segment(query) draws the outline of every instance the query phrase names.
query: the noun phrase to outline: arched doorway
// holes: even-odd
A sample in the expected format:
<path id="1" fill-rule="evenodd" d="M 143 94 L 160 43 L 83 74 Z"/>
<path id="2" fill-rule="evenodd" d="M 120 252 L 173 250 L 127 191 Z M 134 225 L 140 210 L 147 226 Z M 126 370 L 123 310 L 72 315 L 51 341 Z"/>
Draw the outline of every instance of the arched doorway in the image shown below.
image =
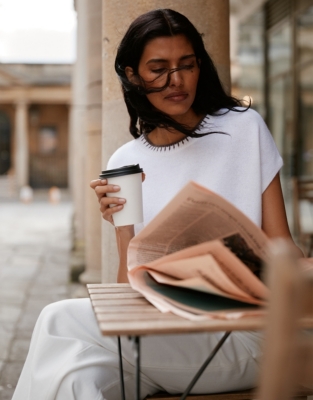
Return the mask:
<path id="1" fill-rule="evenodd" d="M 9 118 L 4 111 L 0 110 L 0 175 L 7 173 L 10 168 L 11 164 L 11 127 Z"/>

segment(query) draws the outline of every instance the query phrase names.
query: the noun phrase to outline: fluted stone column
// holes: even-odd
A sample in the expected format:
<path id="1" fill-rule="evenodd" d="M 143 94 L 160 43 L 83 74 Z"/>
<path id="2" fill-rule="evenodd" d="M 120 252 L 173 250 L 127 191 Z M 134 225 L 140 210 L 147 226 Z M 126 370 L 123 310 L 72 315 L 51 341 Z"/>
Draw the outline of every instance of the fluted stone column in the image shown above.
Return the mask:
<path id="1" fill-rule="evenodd" d="M 114 70 L 114 61 L 117 47 L 130 23 L 139 15 L 152 9 L 163 8 L 170 8 L 182 13 L 187 16 L 204 36 L 204 41 L 207 49 L 214 61 L 225 88 L 229 91 L 230 85 L 229 29 L 229 0 L 154 0 L 120 1 L 102 0 L 103 30 L 102 52 L 103 58 L 102 68 L 103 98 L 102 162 L 105 167 L 109 158 L 116 149 L 132 138 L 128 131 L 129 119 L 122 97 L 120 86 Z M 104 282 L 115 282 L 118 262 L 115 238 L 114 228 L 104 222 L 102 229 L 102 278 Z"/>
<path id="2" fill-rule="evenodd" d="M 76 61 L 73 67 L 72 84 L 72 102 L 70 116 L 69 158 L 69 182 L 73 200 L 74 212 L 74 247 L 75 251 L 82 250 L 85 240 L 85 211 L 86 193 L 88 189 L 86 186 L 86 176 L 85 165 L 87 156 L 86 151 L 86 115 L 87 93 L 87 67 L 88 63 L 87 54 L 87 29 L 86 6 L 87 0 L 75 0 L 75 7 L 77 14 L 77 32 Z M 79 262 L 84 264 L 84 261 Z"/>
<path id="3" fill-rule="evenodd" d="M 16 102 L 15 121 L 15 150 L 14 167 L 16 179 L 17 184 L 18 188 L 29 184 L 29 151 L 28 128 L 28 108 L 27 103 L 23 100 Z"/>
<path id="4" fill-rule="evenodd" d="M 86 131 L 87 135 L 86 150 L 86 208 L 85 212 L 86 218 L 86 237 L 85 242 L 86 268 L 84 273 L 80 277 L 80 281 L 84 283 L 94 283 L 101 282 L 101 215 L 99 211 L 99 205 L 93 190 L 89 188 L 89 181 L 97 178 L 101 170 L 101 141 L 102 119 L 102 62 L 101 58 L 102 48 L 102 20 L 101 16 L 102 4 L 102 0 L 94 0 L 86 2 L 87 28 L 88 26 L 87 39 L 87 59 L 88 63 L 87 72 L 87 101 L 86 124 Z"/>

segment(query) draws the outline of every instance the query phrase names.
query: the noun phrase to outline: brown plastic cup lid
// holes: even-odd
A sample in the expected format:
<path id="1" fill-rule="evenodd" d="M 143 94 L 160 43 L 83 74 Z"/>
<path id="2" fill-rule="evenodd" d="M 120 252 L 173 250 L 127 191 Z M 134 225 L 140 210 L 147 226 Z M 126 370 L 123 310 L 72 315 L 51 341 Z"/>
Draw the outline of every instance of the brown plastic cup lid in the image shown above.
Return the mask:
<path id="1" fill-rule="evenodd" d="M 100 179 L 104 179 L 121 176 L 133 174 L 142 173 L 144 169 L 140 168 L 139 164 L 135 164 L 137 165 L 129 165 L 114 169 L 102 171 L 102 172 L 99 176 Z"/>

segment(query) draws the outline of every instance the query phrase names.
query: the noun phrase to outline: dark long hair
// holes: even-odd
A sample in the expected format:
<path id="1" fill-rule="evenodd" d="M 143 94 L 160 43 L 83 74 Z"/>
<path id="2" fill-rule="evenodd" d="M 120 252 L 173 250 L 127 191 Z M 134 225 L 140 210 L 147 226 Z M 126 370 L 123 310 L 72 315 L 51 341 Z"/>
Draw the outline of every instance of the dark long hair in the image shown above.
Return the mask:
<path id="1" fill-rule="evenodd" d="M 133 68 L 134 75 L 138 75 L 138 67 L 145 45 L 150 41 L 159 37 L 168 37 L 183 34 L 190 42 L 194 50 L 196 58 L 201 62 L 199 77 L 196 94 L 192 107 L 197 115 L 213 115 L 222 108 L 229 110 L 240 111 L 237 107 L 242 105 L 240 101 L 226 94 L 212 60 L 205 49 L 201 34 L 185 16 L 175 11 L 168 9 L 157 9 L 143 14 L 133 21 L 129 27 L 118 48 L 115 64 L 115 69 L 121 82 L 124 98 L 130 118 L 130 132 L 134 138 L 138 138 L 143 131 L 148 133 L 156 127 L 173 128 L 189 136 L 196 137 L 203 136 L 194 132 L 196 127 L 192 129 L 177 122 L 172 118 L 164 113 L 155 109 L 147 98 L 144 87 L 130 82 L 125 73 L 126 66 Z"/>

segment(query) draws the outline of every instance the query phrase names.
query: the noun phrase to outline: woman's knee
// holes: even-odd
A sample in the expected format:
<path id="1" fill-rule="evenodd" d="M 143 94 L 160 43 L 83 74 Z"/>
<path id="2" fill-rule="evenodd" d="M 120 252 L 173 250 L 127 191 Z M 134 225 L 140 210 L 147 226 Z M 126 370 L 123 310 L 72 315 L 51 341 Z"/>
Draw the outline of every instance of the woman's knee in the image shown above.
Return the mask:
<path id="1" fill-rule="evenodd" d="M 67 332 L 69 328 L 71 330 L 77 324 L 86 323 L 86 319 L 90 318 L 93 319 L 92 310 L 89 299 L 68 299 L 52 303 L 43 308 L 41 312 L 37 321 L 36 328 L 47 329 L 54 332 L 59 331 L 63 331 Z"/>
<path id="2" fill-rule="evenodd" d="M 74 315 L 78 314 L 83 315 L 85 312 L 89 312 L 92 308 L 91 307 L 90 298 L 85 298 L 83 299 L 68 299 L 55 302 L 48 305 L 42 310 L 43 317 L 47 316 L 60 315 Z"/>

